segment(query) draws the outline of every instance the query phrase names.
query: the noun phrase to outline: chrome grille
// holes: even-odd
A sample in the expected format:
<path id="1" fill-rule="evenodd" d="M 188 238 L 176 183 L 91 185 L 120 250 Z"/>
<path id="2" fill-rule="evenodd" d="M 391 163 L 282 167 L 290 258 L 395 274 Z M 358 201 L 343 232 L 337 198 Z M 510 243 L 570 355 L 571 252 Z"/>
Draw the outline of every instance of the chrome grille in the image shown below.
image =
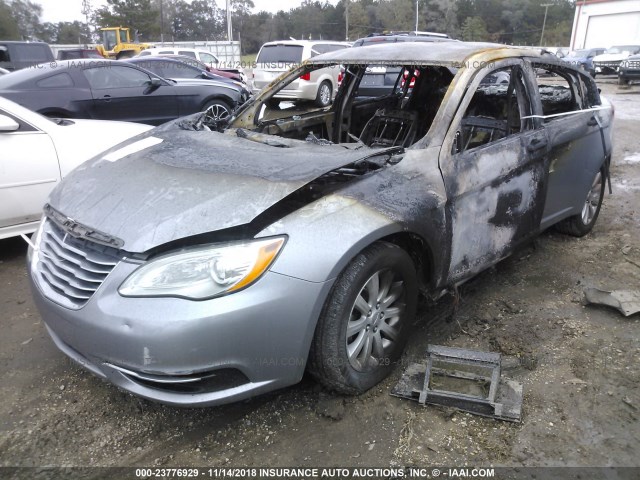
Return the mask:
<path id="1" fill-rule="evenodd" d="M 621 61 L 601 61 L 599 62 L 595 62 L 593 63 L 597 66 L 611 68 L 615 69 L 616 68 L 620 66 Z"/>
<path id="2" fill-rule="evenodd" d="M 76 238 L 65 232 L 52 221 L 46 220 L 40 239 L 37 263 L 37 271 L 41 280 L 50 288 L 45 293 L 48 298 L 66 307 L 76 309 L 82 307 L 99 287 L 120 260 L 117 249 L 99 245 L 89 241 Z"/>

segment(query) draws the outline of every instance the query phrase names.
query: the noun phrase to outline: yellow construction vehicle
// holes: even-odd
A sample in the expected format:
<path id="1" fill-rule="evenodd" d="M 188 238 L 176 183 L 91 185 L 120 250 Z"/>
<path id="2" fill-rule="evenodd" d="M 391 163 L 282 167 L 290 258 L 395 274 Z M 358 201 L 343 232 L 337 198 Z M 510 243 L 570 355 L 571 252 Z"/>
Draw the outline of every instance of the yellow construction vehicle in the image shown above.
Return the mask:
<path id="1" fill-rule="evenodd" d="M 106 58 L 117 59 L 129 58 L 134 56 L 143 50 L 150 48 L 152 45 L 138 42 L 137 33 L 132 43 L 129 28 L 119 27 L 108 27 L 100 29 L 103 35 L 103 44 L 96 47 L 100 54 Z"/>

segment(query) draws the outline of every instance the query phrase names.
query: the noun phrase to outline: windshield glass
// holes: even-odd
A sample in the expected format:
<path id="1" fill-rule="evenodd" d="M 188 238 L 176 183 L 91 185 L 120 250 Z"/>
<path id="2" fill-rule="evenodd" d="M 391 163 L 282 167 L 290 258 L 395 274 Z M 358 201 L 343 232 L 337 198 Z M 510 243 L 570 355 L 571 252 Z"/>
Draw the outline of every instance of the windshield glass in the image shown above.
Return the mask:
<path id="1" fill-rule="evenodd" d="M 640 50 L 640 46 L 627 45 L 625 46 L 614 46 L 610 48 L 606 51 L 606 53 L 611 54 L 617 54 L 621 53 L 632 54 L 637 52 Z"/>
<path id="2" fill-rule="evenodd" d="M 106 50 L 112 50 L 115 46 L 117 43 L 116 31 L 110 30 L 108 31 L 104 31 L 103 40 L 104 46 Z"/>

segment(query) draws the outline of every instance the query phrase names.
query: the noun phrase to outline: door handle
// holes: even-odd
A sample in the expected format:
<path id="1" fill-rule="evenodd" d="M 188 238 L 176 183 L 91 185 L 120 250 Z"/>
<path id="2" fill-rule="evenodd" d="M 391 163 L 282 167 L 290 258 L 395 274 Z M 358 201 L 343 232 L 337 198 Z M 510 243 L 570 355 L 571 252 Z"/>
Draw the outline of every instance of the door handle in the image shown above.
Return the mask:
<path id="1" fill-rule="evenodd" d="M 530 152 L 534 152 L 546 147 L 547 143 L 546 139 L 545 139 L 533 138 L 529 144 L 528 143 L 527 150 Z"/>
<path id="2" fill-rule="evenodd" d="M 102 100 L 106 102 L 110 102 L 111 100 L 111 96 L 109 95 L 104 95 L 102 98 Z"/>
<path id="3" fill-rule="evenodd" d="M 594 115 L 592 116 L 587 123 L 588 126 L 597 126 L 598 124 L 598 122 Z"/>

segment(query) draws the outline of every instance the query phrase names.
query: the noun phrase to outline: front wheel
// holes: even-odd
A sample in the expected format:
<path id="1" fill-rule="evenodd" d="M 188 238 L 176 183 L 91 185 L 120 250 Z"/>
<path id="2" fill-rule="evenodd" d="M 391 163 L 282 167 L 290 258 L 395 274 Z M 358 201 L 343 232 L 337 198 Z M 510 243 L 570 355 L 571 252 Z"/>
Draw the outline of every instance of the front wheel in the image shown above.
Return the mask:
<path id="1" fill-rule="evenodd" d="M 220 100 L 215 100 L 207 102 L 202 108 L 202 111 L 206 114 L 203 121 L 205 125 L 215 127 L 228 119 L 231 113 L 230 107 L 224 102 Z"/>
<path id="2" fill-rule="evenodd" d="M 416 271 L 411 257 L 400 247 L 386 242 L 377 242 L 356 256 L 338 278 L 325 304 L 317 326 L 310 354 L 310 372 L 323 384 L 333 390 L 347 394 L 359 394 L 373 387 L 390 373 L 403 351 L 416 310 L 418 292 Z"/>
<path id="3" fill-rule="evenodd" d="M 600 211 L 603 199 L 605 187 L 605 172 L 603 167 L 596 173 L 580 214 L 568 218 L 557 224 L 556 228 L 561 232 L 572 236 L 581 237 L 589 233 L 595 224 Z"/>
<path id="4" fill-rule="evenodd" d="M 325 107 L 331 104 L 332 97 L 332 93 L 331 84 L 327 81 L 323 81 L 320 85 L 318 89 L 316 98 L 315 102 L 317 106 L 321 107 Z"/>

